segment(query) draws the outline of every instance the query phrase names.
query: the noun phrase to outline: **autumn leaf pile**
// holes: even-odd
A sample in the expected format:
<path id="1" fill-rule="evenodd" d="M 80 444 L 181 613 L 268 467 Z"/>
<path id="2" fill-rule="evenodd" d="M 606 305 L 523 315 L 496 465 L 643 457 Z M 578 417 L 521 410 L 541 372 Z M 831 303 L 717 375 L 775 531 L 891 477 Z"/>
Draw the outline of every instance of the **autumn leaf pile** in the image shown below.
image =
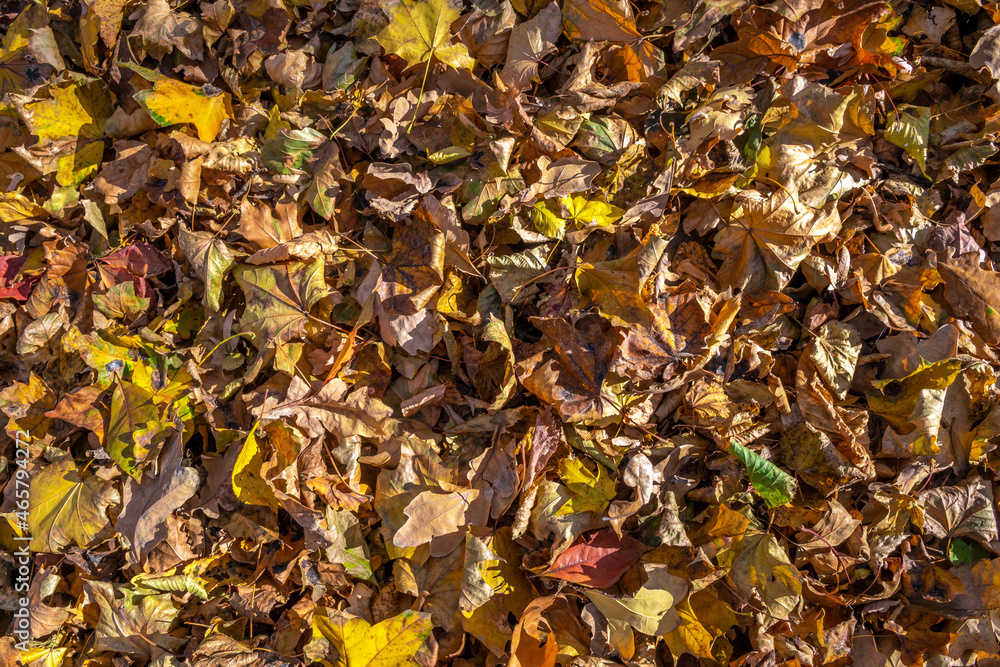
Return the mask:
<path id="1" fill-rule="evenodd" d="M 0 3 L 0 409 L 5 417 L 0 515 L 0 627 L 7 628 L 27 597 L 31 641 L 0 641 L 0 665 L 61 666 L 590 667 L 1000 665 L 1000 536 L 998 532 L 1000 277 L 1000 6 L 978 0 L 871 2 L 867 0 L 214 0 L 24 0 Z M 31 590 L 16 593 L 18 538 L 31 539 Z M 27 441 L 30 503 L 17 506 L 18 441 Z"/>

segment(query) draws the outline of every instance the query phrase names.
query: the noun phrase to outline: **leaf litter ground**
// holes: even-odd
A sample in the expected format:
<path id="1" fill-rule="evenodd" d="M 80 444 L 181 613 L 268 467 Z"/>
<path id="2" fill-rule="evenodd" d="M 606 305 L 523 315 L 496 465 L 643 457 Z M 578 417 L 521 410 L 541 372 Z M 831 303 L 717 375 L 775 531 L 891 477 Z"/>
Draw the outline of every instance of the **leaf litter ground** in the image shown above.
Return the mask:
<path id="1" fill-rule="evenodd" d="M 14 612 L 30 609 L 29 630 L 0 641 L 3 665 L 207 667 L 254 665 L 525 667 L 1000 664 L 1000 538 L 998 534 L 1000 262 L 1000 8 L 980 0 L 616 2 L 612 0 L 58 1 L 0 3 L 0 337 L 0 410 L 5 415 L 0 624 L 15 630 Z M 16 445 L 28 440 L 29 499 L 16 491 Z M 17 590 L 16 547 L 31 546 L 30 587 Z"/>

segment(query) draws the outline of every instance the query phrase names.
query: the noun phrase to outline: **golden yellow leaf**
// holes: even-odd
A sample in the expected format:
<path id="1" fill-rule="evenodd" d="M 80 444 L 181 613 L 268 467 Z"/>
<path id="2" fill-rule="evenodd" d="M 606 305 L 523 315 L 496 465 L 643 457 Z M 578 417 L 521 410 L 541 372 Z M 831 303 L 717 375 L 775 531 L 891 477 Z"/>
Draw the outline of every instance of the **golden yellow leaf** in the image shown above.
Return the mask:
<path id="1" fill-rule="evenodd" d="M 336 663 L 322 661 L 337 667 L 401 667 L 412 664 L 414 655 L 433 630 L 430 614 L 407 611 L 374 625 L 360 618 L 330 617 L 321 610 L 313 616 L 313 637 L 319 636 L 332 642 L 340 655 Z"/>
<path id="2" fill-rule="evenodd" d="M 216 139 L 225 120 L 234 118 L 229 94 L 210 84 L 195 86 L 162 75 L 142 67 L 122 63 L 153 84 L 153 89 L 139 90 L 133 97 L 160 126 L 166 126 L 189 123 L 195 126 L 200 140 L 210 142 Z"/>
<path id="3" fill-rule="evenodd" d="M 456 68 L 472 69 L 476 63 L 463 43 L 453 43 L 451 25 L 459 16 L 459 11 L 450 6 L 447 0 L 402 0 L 393 10 L 390 24 L 376 36 L 377 41 L 390 53 L 395 53 L 411 65 L 428 62 L 433 58 Z"/>
<path id="4" fill-rule="evenodd" d="M 616 495 L 615 483 L 601 465 L 597 463 L 597 473 L 592 473 L 580 459 L 562 459 L 559 464 L 559 474 L 573 495 L 572 499 L 560 507 L 555 515 L 563 515 L 581 512 L 590 512 L 601 513 Z"/>
<path id="5" fill-rule="evenodd" d="M 279 503 L 263 478 L 261 469 L 264 462 L 264 453 L 254 434 L 260 422 L 256 422 L 251 430 L 244 443 L 233 469 L 232 476 L 232 482 L 233 490 L 238 499 L 247 504 L 267 506 L 274 510 L 279 509 Z"/>

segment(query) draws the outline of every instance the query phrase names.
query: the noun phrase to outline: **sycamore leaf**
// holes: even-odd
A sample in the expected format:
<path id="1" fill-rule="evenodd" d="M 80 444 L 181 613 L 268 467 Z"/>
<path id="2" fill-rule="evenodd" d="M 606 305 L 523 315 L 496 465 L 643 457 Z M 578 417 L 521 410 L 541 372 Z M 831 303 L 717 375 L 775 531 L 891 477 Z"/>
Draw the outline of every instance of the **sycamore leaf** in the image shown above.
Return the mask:
<path id="1" fill-rule="evenodd" d="M 556 516 L 584 512 L 602 513 L 616 494 L 615 482 L 601 465 L 597 465 L 597 473 L 592 473 L 580 459 L 566 459 L 559 461 L 559 474 L 573 495 L 572 499 L 562 505 L 556 513 Z"/>
<path id="2" fill-rule="evenodd" d="M 392 240 L 392 251 L 382 271 L 376 288 L 381 312 L 391 315 L 413 315 L 425 307 L 443 283 L 446 237 L 427 218 L 420 216 L 415 220 L 398 229 Z"/>
<path id="3" fill-rule="evenodd" d="M 252 332 L 254 345 L 261 350 L 288 342 L 304 335 L 311 307 L 323 297 L 326 290 L 324 278 L 324 262 L 321 257 L 307 263 L 294 262 L 271 266 L 254 267 L 240 264 L 234 271 L 235 277 L 246 298 L 246 306 L 240 321 L 241 330 Z"/>
<path id="4" fill-rule="evenodd" d="M 793 197 L 780 190 L 767 194 L 747 189 L 736 197 L 729 224 L 718 232 L 715 241 L 715 253 L 725 260 L 717 275 L 721 284 L 743 288 L 748 292 L 756 292 L 764 288 L 781 290 L 788 284 L 794 272 L 817 243 L 829 234 L 838 232 L 842 224 L 836 206 L 831 203 L 822 209 L 816 209 L 795 201 Z"/>
<path id="5" fill-rule="evenodd" d="M 103 137 L 104 125 L 111 112 L 111 101 L 100 81 L 90 80 L 83 83 L 71 83 L 65 86 L 49 88 L 51 98 L 24 103 L 22 107 L 22 116 L 31 132 L 44 143 L 68 137 L 80 137 L 91 140 L 97 140 Z"/>
<path id="6" fill-rule="evenodd" d="M 201 23 L 188 13 L 172 11 L 170 4 L 165 0 L 151 0 L 145 4 L 143 16 L 135 26 L 135 33 L 142 37 L 143 46 L 152 58 L 159 60 L 174 50 L 175 47 L 188 58 L 200 61 L 204 56 L 204 40 Z"/>
<path id="7" fill-rule="evenodd" d="M 580 226 L 596 225 L 604 227 L 610 226 L 620 219 L 625 212 L 621 209 L 597 199 L 591 200 L 579 195 L 574 195 L 561 198 L 560 201 L 565 210 L 567 220 L 571 221 Z"/>
<path id="8" fill-rule="evenodd" d="M 904 106 L 899 109 L 895 110 L 890 113 L 887 127 L 884 135 L 886 140 L 904 149 L 909 156 L 916 162 L 922 173 L 926 174 L 926 162 L 930 128 L 930 109 L 926 107 L 912 107 Z"/>
<path id="9" fill-rule="evenodd" d="M 594 263 L 584 263 L 577 266 L 575 276 L 581 298 L 581 308 L 593 303 L 618 326 L 629 327 L 648 327 L 652 321 L 651 311 L 644 303 L 641 290 L 643 281 L 640 270 L 639 255 L 633 253 L 621 259 Z"/>
<path id="10" fill-rule="evenodd" d="M 91 475 L 82 477 L 72 457 L 68 453 L 33 476 L 31 480 L 28 525 L 32 538 L 31 551 L 59 552 L 72 543 L 86 549 L 109 524 L 107 513 L 109 507 L 118 503 L 119 495 L 112 483 Z"/>
<path id="11" fill-rule="evenodd" d="M 603 392 L 603 384 L 609 370 L 614 348 L 608 321 L 598 316 L 589 316 L 578 321 L 575 326 L 561 318 L 531 318 L 532 323 L 545 334 L 543 350 L 516 365 L 516 371 L 524 387 L 546 402 L 554 406 L 564 420 L 574 422 L 597 418 L 603 414 L 607 400 Z"/>
<path id="12" fill-rule="evenodd" d="M 540 233 L 550 238 L 558 239 L 563 237 L 565 233 L 566 220 L 560 217 L 550 209 L 546 202 L 542 201 L 537 203 L 530 209 L 529 214 L 535 229 Z"/>
<path id="13" fill-rule="evenodd" d="M 796 489 L 796 481 L 792 476 L 750 450 L 732 441 L 728 450 L 743 464 L 756 491 L 767 503 L 769 507 L 775 507 L 786 504 L 791 501 Z"/>
<path id="14" fill-rule="evenodd" d="M 360 618 L 351 618 L 339 614 L 331 618 L 322 608 L 313 615 L 313 638 L 321 638 L 333 643 L 339 657 L 337 661 L 327 663 L 339 667 L 404 667 L 415 663 L 413 657 L 433 630 L 430 614 L 406 611 L 373 625 Z"/>
<path id="15" fill-rule="evenodd" d="M 445 0 L 402 0 L 393 10 L 390 23 L 376 36 L 376 40 L 388 52 L 397 54 L 409 64 L 429 63 L 433 57 L 457 69 L 472 69 L 476 63 L 463 43 L 452 43 L 453 35 L 451 25 L 461 14 Z"/>
<path id="16" fill-rule="evenodd" d="M 512 396 L 517 384 L 514 370 L 515 358 L 510 338 L 502 321 L 491 314 L 489 320 L 483 330 L 483 339 L 490 343 L 479 367 L 473 377 L 473 381 L 477 389 L 484 398 L 493 396 L 489 409 L 495 411 L 502 407 Z"/>
<path id="17" fill-rule="evenodd" d="M 824 382 L 838 400 L 844 400 L 851 383 L 861 350 L 861 340 L 856 330 L 848 325 L 835 322 L 822 325 L 815 338 L 811 340 L 806 352 Z"/>

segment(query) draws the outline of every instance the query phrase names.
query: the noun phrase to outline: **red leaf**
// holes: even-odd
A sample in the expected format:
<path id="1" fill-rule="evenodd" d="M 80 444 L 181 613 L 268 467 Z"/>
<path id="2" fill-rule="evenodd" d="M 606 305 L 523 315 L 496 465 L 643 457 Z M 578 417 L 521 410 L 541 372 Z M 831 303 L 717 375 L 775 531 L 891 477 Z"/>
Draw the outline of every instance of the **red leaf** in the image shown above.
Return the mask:
<path id="1" fill-rule="evenodd" d="M 37 276 L 20 281 L 15 280 L 26 258 L 14 255 L 0 256 L 0 298 L 12 298 L 22 301 L 27 300 L 33 284 L 38 280 Z"/>
<path id="2" fill-rule="evenodd" d="M 628 536 L 618 537 L 613 529 L 607 528 L 595 533 L 582 543 L 572 546 L 562 553 L 550 567 L 542 575 L 598 588 L 606 588 L 616 583 L 625 571 L 635 563 L 646 549 L 644 544 Z"/>
<path id="3" fill-rule="evenodd" d="M 144 242 L 137 243 L 121 249 L 105 257 L 101 261 L 107 266 L 117 269 L 123 269 L 138 277 L 146 277 L 159 275 L 165 272 L 170 268 L 170 264 L 164 257 L 161 252 L 151 245 Z"/>

